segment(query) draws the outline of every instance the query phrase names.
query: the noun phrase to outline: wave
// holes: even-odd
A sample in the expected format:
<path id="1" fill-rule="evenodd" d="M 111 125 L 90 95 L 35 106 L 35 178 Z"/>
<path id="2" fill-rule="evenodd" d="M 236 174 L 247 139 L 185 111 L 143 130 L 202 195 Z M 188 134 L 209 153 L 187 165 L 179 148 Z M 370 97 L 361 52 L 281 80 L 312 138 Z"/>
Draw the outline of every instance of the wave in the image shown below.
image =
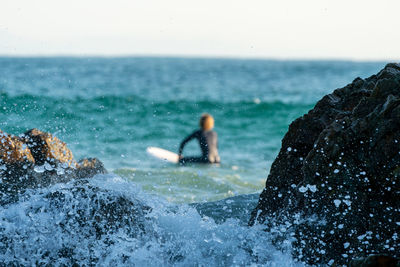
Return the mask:
<path id="1" fill-rule="evenodd" d="M 275 99 L 265 100 L 255 99 L 235 101 L 219 101 L 211 100 L 207 101 L 203 100 L 196 101 L 186 100 L 176 100 L 156 101 L 147 99 L 137 95 L 117 96 L 113 95 L 89 98 L 73 97 L 59 97 L 43 96 L 28 94 L 17 95 L 13 96 L 3 92 L 0 96 L 0 103 L 2 107 L 0 114 L 5 122 L 10 121 L 9 116 L 12 116 L 14 126 L 25 121 L 29 122 L 33 119 L 41 121 L 43 125 L 51 125 L 54 121 L 60 124 L 66 124 L 70 121 L 77 123 L 83 122 L 87 120 L 107 121 L 111 121 L 116 118 L 125 119 L 130 119 L 134 117 L 143 121 L 152 120 L 157 117 L 166 119 L 171 122 L 175 120 L 183 120 L 199 116 L 203 112 L 209 112 L 222 119 L 227 118 L 255 118 L 262 117 L 266 118 L 277 115 L 278 120 L 282 116 L 289 114 L 292 116 L 297 116 L 312 108 L 312 104 L 302 103 L 293 103 Z"/>
<path id="2" fill-rule="evenodd" d="M 271 243 L 269 234 L 256 227 L 247 227 L 235 214 L 237 207 L 243 205 L 247 210 L 248 206 L 247 195 L 225 200 L 223 209 L 232 211 L 225 214 L 223 219 L 214 220 L 213 215 L 205 210 L 220 209 L 223 202 L 202 204 L 191 206 L 184 204 L 176 205 L 146 194 L 140 188 L 116 175 L 97 175 L 87 183 L 77 184 L 73 182 L 27 192 L 20 202 L 0 207 L 1 228 L 0 235 L 0 262 L 7 264 L 38 265 L 71 265 L 75 263 L 82 265 L 151 265 L 176 266 L 199 265 L 243 265 L 256 264 L 268 266 L 298 266 L 290 255 L 290 246 L 283 252 L 275 248 Z M 117 214 L 120 209 L 112 208 L 116 202 L 120 206 L 128 205 L 127 213 Z M 116 221 L 113 216 L 124 218 Z M 256 198 L 250 197 L 250 203 Z"/>
<path id="3" fill-rule="evenodd" d="M 262 168 L 264 176 L 264 159 L 272 161 L 279 147 L 279 142 L 291 121 L 309 110 L 312 106 L 305 104 L 299 104 L 287 103 L 276 100 L 266 101 L 253 99 L 229 102 L 210 100 L 173 100 L 157 101 L 134 95 L 122 96 L 105 96 L 92 98 L 39 96 L 30 94 L 14 95 L 3 93 L 0 97 L 0 129 L 11 134 L 20 134 L 32 128 L 39 128 L 44 131 L 50 132 L 62 140 L 66 142 L 77 158 L 87 157 L 95 155 L 105 163 L 107 168 L 116 169 L 143 165 L 143 153 L 147 146 L 158 146 L 169 150 L 176 151 L 180 140 L 196 128 L 198 118 L 202 112 L 210 112 L 216 118 L 216 127 L 222 149 L 229 146 L 229 150 L 221 149 L 224 161 L 232 165 L 249 164 L 248 168 Z M 259 153 L 254 160 L 247 160 L 254 157 L 255 152 Z M 256 162 L 257 167 L 250 162 Z"/>
<path id="4" fill-rule="evenodd" d="M 100 96 L 95 94 L 91 96 L 85 97 L 65 94 L 61 96 L 59 96 L 48 94 L 46 95 L 38 93 L 30 93 L 32 94 L 24 93 L 9 93 L 0 91 L 0 98 L 2 102 L 6 104 L 11 101 L 31 103 L 46 102 L 49 104 L 56 103 L 76 104 L 81 102 L 102 104 L 108 107 L 115 107 L 122 104 L 131 104 L 158 105 L 164 105 L 191 104 L 195 103 L 196 105 L 213 107 L 221 105 L 233 105 L 237 104 L 250 105 L 283 105 L 290 106 L 301 105 L 308 106 L 316 102 L 310 102 L 310 103 L 291 101 L 297 99 L 281 99 L 277 97 L 268 97 L 260 98 L 256 97 L 245 99 L 212 99 L 208 100 L 204 98 L 199 98 L 195 100 L 176 98 L 176 100 L 171 100 L 167 98 L 155 99 L 149 99 L 140 95 L 134 94 L 115 94 L 111 92 L 108 95 L 107 93 Z"/>

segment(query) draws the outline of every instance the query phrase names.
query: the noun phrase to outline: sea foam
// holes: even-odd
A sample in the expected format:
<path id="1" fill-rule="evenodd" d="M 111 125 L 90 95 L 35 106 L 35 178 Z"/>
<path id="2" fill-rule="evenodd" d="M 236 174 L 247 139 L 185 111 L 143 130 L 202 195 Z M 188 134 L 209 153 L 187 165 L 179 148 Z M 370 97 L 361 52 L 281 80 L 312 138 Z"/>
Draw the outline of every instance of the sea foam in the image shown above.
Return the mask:
<path id="1" fill-rule="evenodd" d="M 291 258 L 290 250 L 280 251 L 271 244 L 270 234 L 259 227 L 248 227 L 244 221 L 237 218 L 227 216 L 221 220 L 217 220 L 198 212 L 202 205 L 172 204 L 163 199 L 147 194 L 136 185 L 114 174 L 96 176 L 87 183 L 80 186 L 88 191 L 92 190 L 95 194 L 71 194 L 76 186 L 74 182 L 59 184 L 47 188 L 28 191 L 18 202 L 0 208 L 1 231 L 0 238 L 0 262 L 7 264 L 17 263 L 25 265 L 47 264 L 56 265 L 77 263 L 83 265 L 139 265 L 143 266 L 166 265 L 182 266 L 193 265 L 226 265 L 231 266 L 242 265 L 289 266 L 301 266 Z M 104 223 L 99 225 L 97 217 L 90 218 L 90 214 L 96 213 L 100 207 L 96 207 L 94 199 L 106 201 L 114 196 L 120 196 L 128 199 L 134 203 L 141 203 L 150 208 L 148 212 L 136 214 L 136 223 L 108 231 L 104 228 L 93 230 L 93 225 L 106 227 Z M 63 192 L 63 201 L 53 202 L 47 195 Z M 83 224 L 76 213 L 87 212 L 88 218 Z M 231 208 L 226 206 L 235 204 L 235 197 L 224 202 L 225 210 Z M 212 210 L 213 202 L 207 202 L 207 208 Z M 221 206 L 216 203 L 215 210 Z"/>

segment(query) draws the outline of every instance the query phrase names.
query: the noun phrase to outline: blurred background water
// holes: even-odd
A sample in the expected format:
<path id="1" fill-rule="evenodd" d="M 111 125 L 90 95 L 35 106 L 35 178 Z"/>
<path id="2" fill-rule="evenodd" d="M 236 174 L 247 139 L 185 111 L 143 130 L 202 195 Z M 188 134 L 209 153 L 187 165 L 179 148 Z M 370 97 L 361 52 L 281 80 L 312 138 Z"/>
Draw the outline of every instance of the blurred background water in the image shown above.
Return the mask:
<path id="1" fill-rule="evenodd" d="M 217 200 L 242 194 L 257 193 L 262 189 L 270 167 L 280 148 L 281 140 L 291 121 L 309 111 L 322 96 L 349 83 L 358 76 L 365 78 L 375 73 L 384 66 L 384 62 L 314 61 L 285 61 L 230 59 L 160 58 L 139 57 L 135 58 L 70 58 L 66 57 L 42 58 L 20 58 L 2 57 L 0 61 L 0 130 L 18 135 L 33 127 L 52 133 L 68 144 L 77 159 L 84 157 L 97 157 L 103 161 L 107 169 L 139 185 L 146 192 L 160 196 L 172 202 L 199 202 Z M 157 146 L 176 152 L 182 139 L 198 127 L 198 118 L 204 112 L 211 113 L 215 119 L 215 129 L 219 137 L 219 150 L 222 164 L 218 166 L 188 166 L 182 167 L 160 161 L 147 155 L 145 151 L 147 146 Z M 185 147 L 184 155 L 195 155 L 200 153 L 198 144 L 194 142 Z"/>

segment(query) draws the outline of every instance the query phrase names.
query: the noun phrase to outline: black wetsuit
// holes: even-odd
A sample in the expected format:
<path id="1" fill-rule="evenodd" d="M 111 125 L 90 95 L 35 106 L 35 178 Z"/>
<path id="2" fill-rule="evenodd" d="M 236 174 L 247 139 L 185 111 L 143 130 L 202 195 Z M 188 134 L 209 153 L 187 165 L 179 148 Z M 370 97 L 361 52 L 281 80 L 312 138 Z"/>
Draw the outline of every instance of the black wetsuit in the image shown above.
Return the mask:
<path id="1" fill-rule="evenodd" d="M 186 143 L 193 139 L 198 139 L 202 153 L 201 157 L 184 157 L 179 160 L 180 164 L 191 163 L 219 163 L 220 161 L 217 148 L 217 133 L 211 130 L 209 131 L 197 130 L 190 135 L 184 139 L 180 145 L 178 154 L 181 155 L 184 147 Z"/>

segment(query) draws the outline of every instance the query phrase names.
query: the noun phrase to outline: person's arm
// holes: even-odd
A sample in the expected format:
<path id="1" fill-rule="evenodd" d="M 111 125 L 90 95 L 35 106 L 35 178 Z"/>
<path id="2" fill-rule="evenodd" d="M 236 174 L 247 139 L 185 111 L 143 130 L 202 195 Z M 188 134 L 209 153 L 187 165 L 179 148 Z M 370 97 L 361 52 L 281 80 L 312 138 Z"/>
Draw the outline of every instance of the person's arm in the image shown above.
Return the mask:
<path id="1" fill-rule="evenodd" d="M 179 148 L 178 155 L 181 156 L 182 154 L 183 149 L 187 142 L 188 142 L 193 139 L 197 137 L 198 133 L 198 131 L 196 131 L 194 132 L 185 138 L 181 143 Z"/>

